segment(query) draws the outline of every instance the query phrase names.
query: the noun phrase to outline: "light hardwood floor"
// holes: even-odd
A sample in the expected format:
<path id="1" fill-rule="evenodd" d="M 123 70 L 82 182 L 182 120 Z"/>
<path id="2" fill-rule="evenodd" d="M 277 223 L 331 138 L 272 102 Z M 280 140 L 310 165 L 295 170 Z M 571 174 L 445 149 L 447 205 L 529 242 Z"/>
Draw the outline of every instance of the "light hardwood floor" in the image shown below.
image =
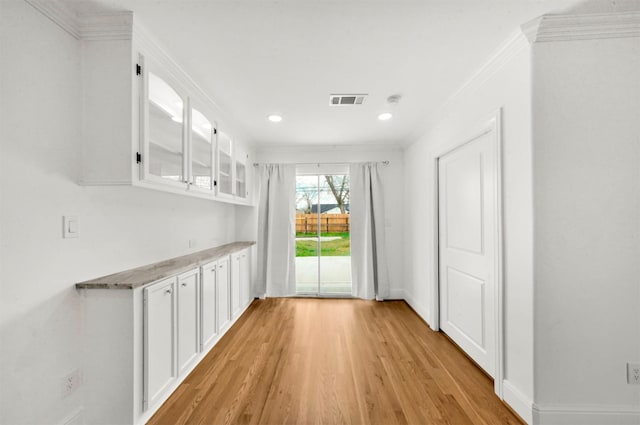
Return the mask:
<path id="1" fill-rule="evenodd" d="M 482 372 L 442 334 L 433 331 L 402 301 L 381 302 L 343 299 L 290 299 L 257 300 L 252 305 L 152 418 L 148 424 L 366 424 L 522 424 L 520 420 L 507 409 L 494 394 L 492 381 Z"/>

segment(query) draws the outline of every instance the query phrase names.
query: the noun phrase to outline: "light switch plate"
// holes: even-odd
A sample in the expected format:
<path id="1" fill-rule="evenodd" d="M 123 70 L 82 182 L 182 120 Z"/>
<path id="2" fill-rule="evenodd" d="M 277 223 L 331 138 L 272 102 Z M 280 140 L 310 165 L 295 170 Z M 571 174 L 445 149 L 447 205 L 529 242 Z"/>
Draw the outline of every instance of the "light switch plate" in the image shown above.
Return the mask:
<path id="1" fill-rule="evenodd" d="M 63 216 L 63 238 L 79 238 L 79 231 L 78 218 L 75 216 Z"/>

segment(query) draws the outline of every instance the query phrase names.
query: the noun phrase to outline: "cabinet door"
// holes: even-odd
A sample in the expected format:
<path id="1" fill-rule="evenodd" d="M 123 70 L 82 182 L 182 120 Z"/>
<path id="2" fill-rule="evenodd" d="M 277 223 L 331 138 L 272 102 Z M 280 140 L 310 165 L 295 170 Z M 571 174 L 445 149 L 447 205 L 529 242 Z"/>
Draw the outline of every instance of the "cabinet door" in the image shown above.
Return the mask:
<path id="1" fill-rule="evenodd" d="M 230 282 L 229 258 L 227 257 L 217 262 L 217 271 L 216 275 L 217 279 L 218 295 L 217 299 L 218 313 L 218 330 L 223 331 L 228 325 L 231 319 L 230 310 L 230 290 L 229 286 Z"/>
<path id="2" fill-rule="evenodd" d="M 240 291 L 241 307 L 245 306 L 249 303 L 251 299 L 250 280 L 250 264 L 249 251 L 250 250 L 246 249 L 240 252 L 240 262 L 239 266 L 240 280 Z"/>
<path id="3" fill-rule="evenodd" d="M 190 115 L 191 131 L 190 129 L 189 171 L 190 175 L 189 180 L 189 189 L 199 191 L 206 193 L 213 193 L 213 162 L 215 146 L 214 142 L 215 124 L 198 109 L 192 106 Z M 191 99 L 193 105 L 195 101 Z"/>
<path id="4" fill-rule="evenodd" d="M 241 200 L 247 200 L 248 195 L 247 174 L 247 168 L 248 156 L 245 152 L 240 149 L 236 148 L 235 165 L 235 191 L 234 193 L 237 198 Z"/>
<path id="5" fill-rule="evenodd" d="M 185 143 L 186 133 L 184 123 L 187 116 L 187 97 L 177 82 L 161 71 L 161 67 L 155 65 L 153 61 L 144 57 L 144 86 L 141 93 L 143 134 L 142 179 L 152 181 L 183 188 L 187 187 L 188 179 L 185 171 L 186 167 Z"/>
<path id="6" fill-rule="evenodd" d="M 241 258 L 239 252 L 231 255 L 232 260 L 231 281 L 231 308 L 232 314 L 234 318 L 238 315 L 241 308 L 240 293 L 241 280 L 240 271 L 240 264 Z"/>
<path id="7" fill-rule="evenodd" d="M 201 350 L 203 351 L 211 345 L 217 334 L 216 317 L 216 291 L 216 276 L 217 270 L 216 263 L 210 263 L 202 267 L 201 282 Z"/>
<path id="8" fill-rule="evenodd" d="M 199 347 L 198 333 L 199 303 L 198 291 L 199 283 L 199 270 L 194 270 L 183 274 L 178 277 L 178 330 L 177 334 L 178 340 L 178 354 L 179 374 L 184 372 L 197 355 Z"/>
<path id="9" fill-rule="evenodd" d="M 144 406 L 145 410 L 157 400 L 176 377 L 175 358 L 175 278 L 171 278 L 152 285 L 144 289 Z"/>
<path id="10" fill-rule="evenodd" d="M 223 131 L 218 131 L 217 138 L 217 172 L 218 176 L 217 183 L 217 195 L 223 195 L 232 196 L 234 188 L 233 179 L 233 143 L 231 137 Z"/>

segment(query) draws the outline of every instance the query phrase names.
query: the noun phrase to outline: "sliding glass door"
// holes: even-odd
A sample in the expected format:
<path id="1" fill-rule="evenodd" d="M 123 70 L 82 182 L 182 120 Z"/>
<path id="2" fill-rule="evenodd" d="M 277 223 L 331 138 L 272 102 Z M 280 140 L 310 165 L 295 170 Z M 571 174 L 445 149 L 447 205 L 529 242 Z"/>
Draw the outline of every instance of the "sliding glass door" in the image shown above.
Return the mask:
<path id="1" fill-rule="evenodd" d="M 351 296 L 350 218 L 349 211 L 349 174 L 314 174 L 312 175 L 298 175 L 296 181 L 296 292 L 301 295 L 318 296 Z"/>

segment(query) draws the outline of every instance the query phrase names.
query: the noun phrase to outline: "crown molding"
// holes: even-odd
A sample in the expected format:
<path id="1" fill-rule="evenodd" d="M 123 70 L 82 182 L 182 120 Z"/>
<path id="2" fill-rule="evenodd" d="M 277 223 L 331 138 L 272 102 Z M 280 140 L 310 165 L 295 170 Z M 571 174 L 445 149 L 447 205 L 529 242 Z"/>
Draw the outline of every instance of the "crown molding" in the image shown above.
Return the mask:
<path id="1" fill-rule="evenodd" d="M 527 39 L 523 31 L 517 30 L 493 52 L 481 67 L 475 71 L 449 99 L 444 105 L 445 110 L 449 104 L 453 103 L 465 93 L 483 85 L 488 80 L 492 77 L 508 63 L 519 53 L 528 47 Z"/>
<path id="2" fill-rule="evenodd" d="M 543 15 L 521 26 L 522 31 L 526 36 L 530 43 L 598 39 L 640 37 L 640 12 L 626 12 L 599 14 L 569 15 Z"/>
<path id="3" fill-rule="evenodd" d="M 306 153 L 313 152 L 320 153 L 331 152 L 343 154 L 348 153 L 361 153 L 364 149 L 368 152 L 384 153 L 385 152 L 402 152 L 403 148 L 397 144 L 356 144 L 334 145 L 320 145 L 316 144 L 302 145 L 275 145 L 268 144 L 266 145 L 258 145 L 254 146 L 256 155 L 261 155 L 269 153 Z"/>
<path id="4" fill-rule="evenodd" d="M 500 45 L 470 77 L 466 79 L 460 87 L 452 94 L 447 99 L 436 111 L 415 130 L 410 135 L 403 144 L 406 148 L 421 138 L 439 122 L 451 113 L 466 95 L 476 90 L 482 86 L 506 65 L 512 61 L 516 56 L 530 47 L 529 43 L 527 38 L 521 29 L 517 29 Z"/>
<path id="5" fill-rule="evenodd" d="M 80 40 L 131 40 L 133 31 L 133 12 L 126 11 L 116 13 L 93 15 L 84 15 L 79 17 Z"/>
<path id="6" fill-rule="evenodd" d="M 64 4 L 56 1 L 38 0 L 26 0 L 26 2 L 51 20 L 76 39 L 80 39 L 80 34 L 78 26 L 78 20 L 76 12 Z"/>
<path id="7" fill-rule="evenodd" d="M 80 15 L 66 3 L 49 0 L 26 0 L 29 4 L 59 26 L 68 33 L 78 40 L 129 40 L 132 38 L 133 25 L 133 13 L 129 11 L 88 15 Z"/>

